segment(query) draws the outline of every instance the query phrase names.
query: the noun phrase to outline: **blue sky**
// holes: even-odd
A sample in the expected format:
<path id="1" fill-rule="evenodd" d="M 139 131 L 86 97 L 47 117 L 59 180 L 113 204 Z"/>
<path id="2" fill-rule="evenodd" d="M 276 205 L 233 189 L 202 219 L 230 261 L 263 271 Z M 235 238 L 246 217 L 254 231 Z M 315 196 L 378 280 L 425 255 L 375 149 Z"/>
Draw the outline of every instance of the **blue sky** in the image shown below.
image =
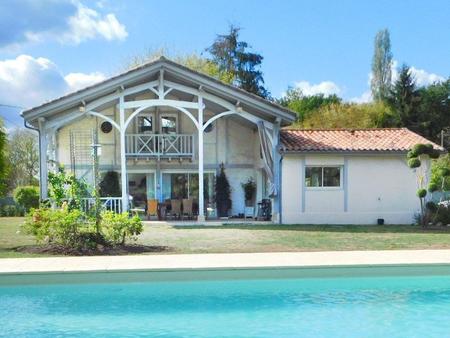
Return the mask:
<path id="1" fill-rule="evenodd" d="M 443 1 L 233 1 L 176 1 L 102 0 L 98 1 L 4 0 L 0 2 L 0 103 L 28 107 L 97 81 L 117 73 L 131 56 L 151 49 L 166 48 L 174 53 L 202 52 L 218 34 L 226 32 L 230 23 L 242 26 L 241 38 L 251 44 L 253 49 L 264 56 L 263 68 L 266 84 L 273 96 L 279 97 L 288 86 L 299 86 L 307 94 L 321 92 L 338 94 L 347 100 L 360 101 L 370 100 L 368 83 L 374 36 L 379 29 L 388 28 L 391 34 L 392 49 L 397 65 L 405 62 L 412 67 L 420 85 L 448 77 L 450 73 L 450 1 Z M 9 120 L 17 121 L 15 109 L 0 108 L 1 114 Z M 19 14 L 22 20 L 16 20 Z"/>

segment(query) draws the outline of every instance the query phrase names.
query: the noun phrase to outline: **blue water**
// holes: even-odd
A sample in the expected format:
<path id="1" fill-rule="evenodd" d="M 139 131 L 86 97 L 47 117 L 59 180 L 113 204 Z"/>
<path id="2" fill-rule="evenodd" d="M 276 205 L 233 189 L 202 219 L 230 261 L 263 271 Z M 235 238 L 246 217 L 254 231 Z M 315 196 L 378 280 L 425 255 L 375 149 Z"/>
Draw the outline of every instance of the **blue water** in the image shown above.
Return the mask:
<path id="1" fill-rule="evenodd" d="M 11 337 L 106 337 L 318 337 L 450 337 L 450 276 L 419 277 L 369 277 L 259 280 L 166 282 L 136 283 L 11 286 L 0 287 L 0 335 Z"/>

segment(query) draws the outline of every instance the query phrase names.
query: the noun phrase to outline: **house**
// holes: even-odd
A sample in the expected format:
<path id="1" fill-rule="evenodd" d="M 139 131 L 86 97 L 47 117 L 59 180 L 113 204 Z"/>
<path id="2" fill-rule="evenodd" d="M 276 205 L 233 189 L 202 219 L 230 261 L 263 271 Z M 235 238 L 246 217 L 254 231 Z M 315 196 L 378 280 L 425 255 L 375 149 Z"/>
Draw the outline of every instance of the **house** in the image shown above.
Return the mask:
<path id="1" fill-rule="evenodd" d="M 214 195 L 215 177 L 222 163 L 230 183 L 232 205 L 229 216 L 243 215 L 245 207 L 244 194 L 241 184 L 252 178 L 256 183 L 256 194 L 253 205 L 262 200 L 270 198 L 272 202 L 272 220 L 277 223 L 374 223 L 381 217 L 388 223 L 411 223 L 419 201 L 415 196 L 416 184 L 414 173 L 407 167 L 405 157 L 407 151 L 416 143 L 430 143 L 423 138 L 405 129 L 359 130 L 320 130 L 316 131 L 283 129 L 295 120 L 296 114 L 276 104 L 161 57 L 156 60 L 104 81 L 22 112 L 26 126 L 39 131 L 41 198 L 48 198 L 48 172 L 62 165 L 90 183 L 94 180 L 94 161 L 100 172 L 115 171 L 120 175 L 121 196 L 105 198 L 105 203 L 117 211 L 127 210 L 130 206 L 144 208 L 151 199 L 162 202 L 168 199 L 197 199 L 199 221 L 217 216 Z"/>
<path id="2" fill-rule="evenodd" d="M 276 104 L 161 57 L 154 61 L 94 85 L 22 112 L 26 125 L 39 131 L 40 150 L 41 158 L 40 163 L 41 199 L 48 198 L 47 171 L 55 169 L 55 164 L 59 164 L 92 183 L 93 179 L 93 149 L 98 153 L 98 165 L 100 172 L 115 171 L 120 174 L 121 186 L 121 196 L 110 200 L 116 210 L 126 210 L 129 206 L 129 195 L 133 198 L 133 206 L 144 207 L 147 200 L 154 199 L 161 201 L 168 199 L 198 198 L 198 219 L 203 220 L 207 216 L 214 216 L 214 177 L 222 162 L 231 187 L 232 208 L 229 215 L 238 215 L 244 213 L 245 201 L 241 184 L 251 177 L 256 181 L 256 202 L 271 196 L 274 220 L 279 218 L 279 157 L 279 129 L 294 122 L 296 114 Z"/>
<path id="3" fill-rule="evenodd" d="M 330 224 L 376 224 L 378 219 L 382 219 L 389 224 L 412 224 L 415 216 L 420 210 L 420 202 L 416 195 L 417 187 L 417 178 L 415 172 L 407 166 L 406 154 L 417 143 L 432 143 L 419 135 L 405 128 L 393 128 L 391 129 L 328 130 L 282 130 L 280 135 L 282 160 L 281 173 L 281 214 L 283 223 Z M 437 149 L 444 151 L 437 144 L 432 145 Z M 424 161 L 426 165 L 430 168 L 430 161 Z"/>

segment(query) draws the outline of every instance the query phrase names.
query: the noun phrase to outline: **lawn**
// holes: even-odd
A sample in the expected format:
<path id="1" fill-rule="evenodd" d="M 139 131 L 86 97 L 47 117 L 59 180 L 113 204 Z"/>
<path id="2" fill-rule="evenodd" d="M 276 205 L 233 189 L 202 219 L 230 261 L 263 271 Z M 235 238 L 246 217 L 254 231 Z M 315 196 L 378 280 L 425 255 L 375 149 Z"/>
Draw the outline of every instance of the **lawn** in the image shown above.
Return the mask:
<path id="1" fill-rule="evenodd" d="M 168 247 L 160 253 L 215 253 L 238 252 L 305 251 L 349 250 L 379 250 L 402 249 L 450 249 L 450 230 L 423 230 L 419 227 L 407 225 L 403 226 L 340 226 L 284 225 L 245 225 L 215 226 L 175 227 L 164 225 L 146 225 L 144 233 L 138 239 L 139 244 L 157 247 Z M 34 244 L 33 239 L 19 232 L 23 218 L 0 218 L 0 257 L 30 257 L 35 255 L 16 252 L 15 248 Z"/>

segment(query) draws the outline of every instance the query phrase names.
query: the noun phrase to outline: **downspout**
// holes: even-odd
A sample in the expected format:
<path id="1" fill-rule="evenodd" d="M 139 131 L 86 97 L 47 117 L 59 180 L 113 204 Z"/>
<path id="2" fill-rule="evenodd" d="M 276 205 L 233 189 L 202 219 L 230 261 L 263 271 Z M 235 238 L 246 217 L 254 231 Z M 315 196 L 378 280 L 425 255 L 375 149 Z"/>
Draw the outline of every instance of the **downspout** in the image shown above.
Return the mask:
<path id="1" fill-rule="evenodd" d="M 283 224 L 283 220 L 282 219 L 283 215 L 282 210 L 283 210 L 282 191 L 282 180 L 283 166 L 282 166 L 284 155 L 280 150 L 280 154 L 279 175 L 279 187 L 278 185 L 279 191 L 279 224 Z"/>
<path id="2" fill-rule="evenodd" d="M 27 124 L 27 122 L 24 118 L 24 127 L 27 129 L 33 130 L 38 132 L 38 136 L 39 144 L 38 149 L 39 147 L 39 159 L 41 159 L 41 144 L 40 129 L 38 128 L 36 128 Z M 39 186 L 40 190 L 40 196 L 42 196 L 42 185 L 40 182 Z M 41 166 L 41 165 L 39 165 L 39 171 L 41 175 Z M 40 175 L 39 175 L 40 178 L 42 176 Z"/>

